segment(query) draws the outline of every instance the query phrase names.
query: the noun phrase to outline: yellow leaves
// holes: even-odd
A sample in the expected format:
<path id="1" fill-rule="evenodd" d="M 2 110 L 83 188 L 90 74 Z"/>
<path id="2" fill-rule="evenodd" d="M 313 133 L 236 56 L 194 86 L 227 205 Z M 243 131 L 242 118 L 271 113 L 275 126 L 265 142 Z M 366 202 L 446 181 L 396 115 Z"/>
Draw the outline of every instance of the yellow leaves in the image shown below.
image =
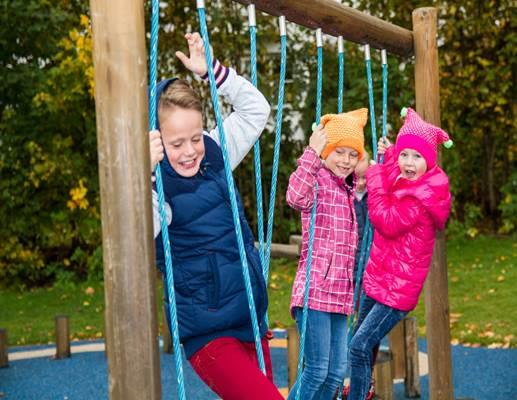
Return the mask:
<path id="1" fill-rule="evenodd" d="M 75 210 L 76 208 L 83 209 L 87 209 L 89 203 L 86 197 L 88 190 L 84 185 L 83 179 L 79 179 L 79 186 L 71 189 L 69 193 L 71 198 L 67 203 L 68 209 Z"/>
<path id="2" fill-rule="evenodd" d="M 457 322 L 463 314 L 461 313 L 451 313 L 450 316 L 450 322 L 453 323 Z"/>
<path id="3" fill-rule="evenodd" d="M 47 181 L 51 175 L 56 169 L 56 164 L 51 160 L 49 158 L 48 154 L 44 152 L 40 145 L 33 141 L 29 141 L 26 145 L 26 148 L 30 155 L 30 159 L 31 169 L 28 176 L 28 180 L 32 183 L 35 188 L 39 188 L 41 181 Z"/>
<path id="4" fill-rule="evenodd" d="M 506 278 L 502 275 L 499 275 L 497 278 L 497 282 L 503 282 L 505 279 Z"/>
<path id="5" fill-rule="evenodd" d="M 491 66 L 492 64 L 493 63 L 489 60 L 485 59 L 481 57 L 479 57 L 478 56 L 477 61 L 482 67 L 487 68 Z"/>
<path id="6" fill-rule="evenodd" d="M 48 103 L 51 98 L 51 97 L 48 93 L 42 92 L 40 92 L 35 95 L 33 99 L 34 104 L 36 107 L 40 107 L 44 104 Z"/>
<path id="7" fill-rule="evenodd" d="M 471 238 L 475 238 L 479 233 L 479 230 L 477 228 L 473 227 L 472 227 L 467 230 L 467 235 L 471 237 Z"/>

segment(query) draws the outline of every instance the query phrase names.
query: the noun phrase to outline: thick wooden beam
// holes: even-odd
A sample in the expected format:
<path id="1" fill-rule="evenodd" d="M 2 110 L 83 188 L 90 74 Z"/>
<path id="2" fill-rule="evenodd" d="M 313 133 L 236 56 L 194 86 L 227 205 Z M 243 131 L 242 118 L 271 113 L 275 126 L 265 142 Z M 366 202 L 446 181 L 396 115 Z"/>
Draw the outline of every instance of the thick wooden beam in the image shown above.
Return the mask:
<path id="1" fill-rule="evenodd" d="M 343 36 L 346 40 L 361 44 L 369 44 L 372 48 L 385 49 L 390 53 L 405 56 L 411 55 L 413 51 L 413 39 L 411 31 L 369 15 L 339 3 L 333 0 L 234 0 L 245 5 L 253 3 L 257 9 L 275 16 L 284 15 L 287 20 L 312 29 L 321 28 L 324 33 L 334 36 Z"/>
<path id="2" fill-rule="evenodd" d="M 95 91 L 102 223 L 106 316 L 106 334 L 109 376 L 109 397 L 116 400 L 145 399 L 157 400 L 161 398 L 155 283 L 154 261 L 155 257 L 151 213 L 151 190 L 147 111 L 147 57 L 145 45 L 144 3 L 140 0 L 90 0 L 93 32 Z"/>
<path id="3" fill-rule="evenodd" d="M 425 287 L 425 305 L 426 327 L 428 343 L 430 400 L 453 400 L 452 369 L 450 343 L 448 290 L 447 265 L 446 261 L 445 236 L 444 231 L 437 233 L 432 263 Z M 439 70 L 438 63 L 437 34 L 437 8 L 420 8 L 413 11 L 413 26 L 415 61 L 415 81 L 416 109 L 423 119 L 435 125 L 440 126 Z"/>

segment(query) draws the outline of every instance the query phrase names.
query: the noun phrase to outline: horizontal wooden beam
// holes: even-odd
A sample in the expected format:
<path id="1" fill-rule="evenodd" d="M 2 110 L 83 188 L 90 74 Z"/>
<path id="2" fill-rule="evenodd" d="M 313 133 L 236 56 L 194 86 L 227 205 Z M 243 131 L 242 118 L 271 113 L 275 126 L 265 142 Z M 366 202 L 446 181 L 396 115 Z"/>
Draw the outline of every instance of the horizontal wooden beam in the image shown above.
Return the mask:
<path id="1" fill-rule="evenodd" d="M 334 36 L 341 36 L 345 39 L 360 44 L 368 44 L 372 47 L 379 49 L 386 49 L 389 53 L 404 56 L 410 56 L 413 52 L 413 35 L 411 31 L 356 10 L 350 7 L 341 4 L 334 0 L 233 0 L 244 5 L 255 4 L 255 8 L 274 16 L 284 15 L 287 20 L 312 29 L 321 28 L 324 33 Z"/>

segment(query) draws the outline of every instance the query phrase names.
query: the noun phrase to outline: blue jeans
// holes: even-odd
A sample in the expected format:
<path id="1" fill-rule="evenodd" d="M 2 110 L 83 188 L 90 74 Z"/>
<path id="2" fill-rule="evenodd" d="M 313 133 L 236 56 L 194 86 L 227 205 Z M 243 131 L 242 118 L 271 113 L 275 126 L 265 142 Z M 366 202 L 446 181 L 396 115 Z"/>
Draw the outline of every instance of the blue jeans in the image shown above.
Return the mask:
<path id="1" fill-rule="evenodd" d="M 371 383 L 372 361 L 372 352 L 375 346 L 379 344 L 383 337 L 401 320 L 406 316 L 408 312 L 398 310 L 382 304 L 364 294 L 364 298 L 360 306 L 356 327 L 354 329 L 354 334 L 350 344 L 350 362 L 351 366 L 350 391 L 347 400 L 365 400 Z"/>
<path id="2" fill-rule="evenodd" d="M 304 349 L 304 368 L 301 378 L 297 378 L 297 384 L 301 384 L 299 400 L 332 400 L 339 385 L 344 379 L 347 367 L 346 363 L 347 359 L 346 337 L 347 329 L 347 316 L 343 314 L 325 312 L 312 310 L 308 310 L 305 344 Z M 297 307 L 294 311 L 299 332 L 301 329 L 303 309 Z M 294 385 L 289 394 L 288 400 L 294 400 L 296 397 L 297 385 Z"/>

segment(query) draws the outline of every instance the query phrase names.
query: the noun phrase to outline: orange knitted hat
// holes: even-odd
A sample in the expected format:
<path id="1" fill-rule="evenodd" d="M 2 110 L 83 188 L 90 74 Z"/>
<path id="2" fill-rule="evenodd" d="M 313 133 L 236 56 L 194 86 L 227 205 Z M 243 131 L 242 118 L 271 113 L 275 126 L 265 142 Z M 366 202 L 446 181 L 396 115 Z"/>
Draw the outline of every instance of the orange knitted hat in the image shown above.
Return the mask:
<path id="1" fill-rule="evenodd" d="M 328 143 L 321 154 L 322 159 L 326 159 L 330 153 L 338 147 L 349 147 L 355 149 L 359 154 L 359 159 L 361 159 L 364 152 L 364 135 L 363 130 L 367 122 L 368 116 L 368 108 L 362 108 L 350 112 L 338 114 L 327 114 L 322 117 L 320 123 L 324 126 L 327 137 Z"/>

